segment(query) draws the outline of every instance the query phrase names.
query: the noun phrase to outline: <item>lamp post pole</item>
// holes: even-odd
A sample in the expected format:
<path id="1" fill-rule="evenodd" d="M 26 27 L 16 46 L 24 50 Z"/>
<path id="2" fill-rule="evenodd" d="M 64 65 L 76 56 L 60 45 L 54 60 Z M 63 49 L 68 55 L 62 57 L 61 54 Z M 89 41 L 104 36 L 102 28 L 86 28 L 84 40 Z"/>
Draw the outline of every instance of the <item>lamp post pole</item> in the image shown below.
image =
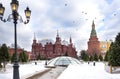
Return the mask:
<path id="1" fill-rule="evenodd" d="M 25 14 L 27 21 L 25 21 L 23 22 L 22 18 L 17 11 L 19 4 L 20 3 L 16 0 L 12 0 L 12 2 L 10 3 L 12 10 L 12 14 L 9 15 L 7 19 L 8 20 L 4 19 L 3 18 L 5 7 L 3 7 L 3 6 L 0 2 L 0 20 L 4 22 L 11 21 L 12 18 L 14 25 L 14 45 L 15 43 L 14 48 L 14 58 L 13 71 L 13 79 L 20 79 L 19 74 L 19 66 L 18 61 L 17 48 L 17 21 L 20 20 L 18 21 L 25 23 L 23 24 L 27 24 L 29 22 L 31 13 L 31 10 L 29 10 L 28 6 L 25 11 Z"/>
<path id="2" fill-rule="evenodd" d="M 13 24 L 14 22 L 14 42 L 15 46 L 14 44 L 15 49 L 14 51 L 15 53 L 14 62 L 13 69 L 14 67 L 13 74 L 13 79 L 20 79 L 19 76 L 19 67 L 17 53 L 17 21 L 16 17 L 17 19 L 16 14 L 17 12 L 14 11 L 13 14 L 14 20 Z"/>

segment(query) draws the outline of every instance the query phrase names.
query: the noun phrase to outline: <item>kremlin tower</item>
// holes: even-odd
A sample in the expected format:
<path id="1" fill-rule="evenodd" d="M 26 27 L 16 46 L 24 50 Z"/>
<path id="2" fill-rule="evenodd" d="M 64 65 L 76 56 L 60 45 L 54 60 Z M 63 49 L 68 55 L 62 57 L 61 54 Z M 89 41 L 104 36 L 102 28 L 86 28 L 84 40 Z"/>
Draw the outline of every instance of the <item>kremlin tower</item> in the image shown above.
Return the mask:
<path id="1" fill-rule="evenodd" d="M 88 55 L 93 56 L 95 54 L 100 55 L 100 44 L 99 46 L 100 43 L 97 37 L 97 33 L 96 33 L 94 21 L 92 23 L 92 28 L 90 36 L 88 43 L 88 50 L 87 51 Z"/>

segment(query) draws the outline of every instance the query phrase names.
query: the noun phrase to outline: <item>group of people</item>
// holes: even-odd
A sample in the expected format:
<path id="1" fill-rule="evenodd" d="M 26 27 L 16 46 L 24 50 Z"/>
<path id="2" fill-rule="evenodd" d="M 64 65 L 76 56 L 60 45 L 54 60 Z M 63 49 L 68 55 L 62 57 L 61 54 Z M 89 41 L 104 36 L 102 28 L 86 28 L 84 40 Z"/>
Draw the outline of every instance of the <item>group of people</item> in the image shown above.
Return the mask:
<path id="1" fill-rule="evenodd" d="M 93 61 L 93 66 L 95 66 L 95 61 Z M 88 65 L 90 63 L 88 60 Z"/>

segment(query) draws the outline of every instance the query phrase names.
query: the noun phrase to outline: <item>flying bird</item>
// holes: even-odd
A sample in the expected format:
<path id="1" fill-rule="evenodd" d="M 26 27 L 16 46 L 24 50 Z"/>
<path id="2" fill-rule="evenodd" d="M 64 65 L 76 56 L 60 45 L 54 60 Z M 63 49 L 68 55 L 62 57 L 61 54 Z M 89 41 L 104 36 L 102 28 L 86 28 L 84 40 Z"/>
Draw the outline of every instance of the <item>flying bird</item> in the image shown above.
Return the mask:
<path id="1" fill-rule="evenodd" d="M 75 23 L 75 21 L 72 22 Z"/>
<path id="2" fill-rule="evenodd" d="M 116 16 L 116 14 L 113 15 Z"/>
<path id="3" fill-rule="evenodd" d="M 67 4 L 64 5 L 67 6 Z"/>

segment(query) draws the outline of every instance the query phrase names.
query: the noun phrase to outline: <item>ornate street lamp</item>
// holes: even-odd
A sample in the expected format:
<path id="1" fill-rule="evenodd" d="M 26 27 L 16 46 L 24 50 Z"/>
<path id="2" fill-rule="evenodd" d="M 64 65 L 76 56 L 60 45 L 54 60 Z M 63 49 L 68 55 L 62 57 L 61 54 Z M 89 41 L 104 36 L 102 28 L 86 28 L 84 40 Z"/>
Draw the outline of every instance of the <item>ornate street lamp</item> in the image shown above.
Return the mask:
<path id="1" fill-rule="evenodd" d="M 10 3 L 12 11 L 12 14 L 9 15 L 6 21 L 6 19 L 3 19 L 4 12 L 5 10 L 5 6 L 4 8 L 1 2 L 0 5 L 0 17 L 1 21 L 5 22 L 13 20 L 14 26 L 14 36 L 15 46 L 14 44 L 15 48 L 15 55 L 14 59 L 13 72 L 13 79 L 20 79 L 19 74 L 19 67 L 17 53 L 17 31 L 16 27 L 17 23 L 18 20 L 23 23 L 26 24 L 29 22 L 31 13 L 31 10 L 29 10 L 28 6 L 25 11 L 25 14 L 27 21 L 23 21 L 21 16 L 19 15 L 18 10 L 19 2 L 16 0 L 12 0 L 12 2 Z"/>

